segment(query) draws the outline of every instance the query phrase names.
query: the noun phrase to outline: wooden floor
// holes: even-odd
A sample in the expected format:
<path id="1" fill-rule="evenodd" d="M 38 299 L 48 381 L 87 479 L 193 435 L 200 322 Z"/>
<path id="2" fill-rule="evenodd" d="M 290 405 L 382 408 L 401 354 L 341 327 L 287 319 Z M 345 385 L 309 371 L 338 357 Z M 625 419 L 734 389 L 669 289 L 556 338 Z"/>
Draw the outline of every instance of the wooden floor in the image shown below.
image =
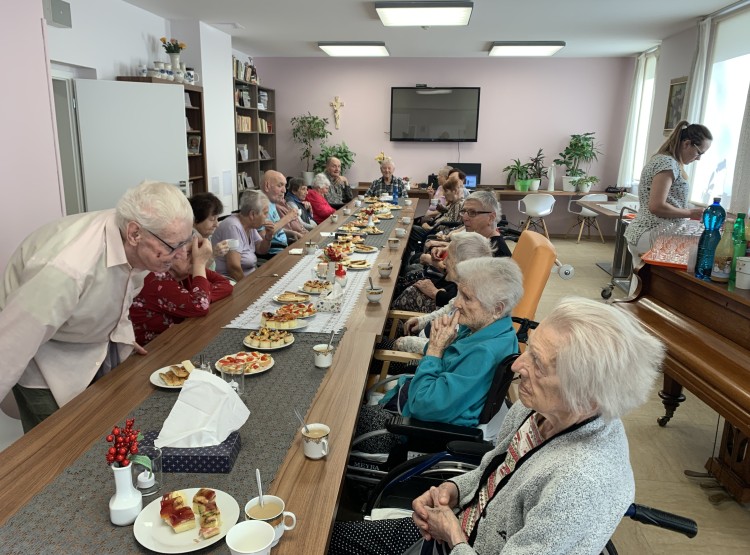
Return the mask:
<path id="1" fill-rule="evenodd" d="M 679 554 L 746 555 L 750 552 L 750 506 L 742 506 L 729 500 L 716 507 L 708 502 L 708 496 L 722 490 L 707 490 L 700 487 L 699 480 L 689 479 L 684 476 L 683 470 L 703 471 L 703 466 L 712 453 L 715 437 L 723 422 L 717 426 L 718 415 L 687 391 L 686 399 L 665 429 L 656 425 L 656 418 L 664 413 L 656 388 L 647 404 L 624 418 L 629 441 L 631 461 L 635 473 L 637 502 L 687 516 L 698 522 L 699 534 L 693 539 L 628 520 L 622 522 L 615 533 L 614 541 L 619 553 L 625 555 L 673 553 Z M 567 240 L 552 238 L 561 262 L 575 266 L 574 279 L 565 281 L 552 274 L 537 311 L 537 319 L 543 318 L 559 299 L 567 295 L 576 295 L 599 300 L 602 287 L 610 278 L 594 264 L 598 261 L 611 260 L 614 244 L 582 240 L 580 244 Z M 613 297 L 622 296 L 623 292 L 616 289 Z"/>

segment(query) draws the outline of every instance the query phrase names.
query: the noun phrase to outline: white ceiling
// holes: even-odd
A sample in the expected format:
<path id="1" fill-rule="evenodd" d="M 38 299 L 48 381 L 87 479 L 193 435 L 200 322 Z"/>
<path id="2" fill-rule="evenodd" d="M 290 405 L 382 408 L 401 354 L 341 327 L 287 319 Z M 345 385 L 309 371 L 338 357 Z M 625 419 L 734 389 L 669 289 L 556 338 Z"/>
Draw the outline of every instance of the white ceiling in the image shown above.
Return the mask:
<path id="1" fill-rule="evenodd" d="M 661 40 L 694 26 L 698 18 L 731 4 L 733 0 L 474 0 L 474 8 L 469 25 L 465 27 L 430 28 L 384 27 L 375 13 L 374 0 L 126 0 L 131 4 L 168 19 L 198 20 L 214 25 L 232 35 L 234 48 L 255 57 L 321 57 L 326 55 L 317 48 L 317 41 L 384 41 L 392 57 L 486 57 L 491 42 L 505 40 L 563 40 L 568 44 L 556 57 L 612 57 L 631 56 L 657 45 Z M 233 29 L 220 23 L 237 23 L 245 29 Z"/>

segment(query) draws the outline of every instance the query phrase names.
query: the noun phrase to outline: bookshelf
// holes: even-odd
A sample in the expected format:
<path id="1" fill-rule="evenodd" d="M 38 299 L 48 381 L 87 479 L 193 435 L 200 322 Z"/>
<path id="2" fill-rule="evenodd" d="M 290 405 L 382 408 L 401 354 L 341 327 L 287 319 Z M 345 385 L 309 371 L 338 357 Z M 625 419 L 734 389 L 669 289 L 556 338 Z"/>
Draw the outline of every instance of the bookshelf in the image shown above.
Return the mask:
<path id="1" fill-rule="evenodd" d="M 174 82 L 152 77 L 118 76 L 117 81 L 125 81 L 177 85 L 184 88 L 186 95 L 190 100 L 190 107 L 186 103 L 185 110 L 187 127 L 186 134 L 186 151 L 189 180 L 192 186 L 187 188 L 188 196 L 195 193 L 206 192 L 208 188 L 205 130 L 205 118 L 203 104 L 203 89 L 198 86 Z"/>
<path id="2" fill-rule="evenodd" d="M 259 189 L 261 177 L 265 171 L 277 168 L 276 149 L 275 91 L 252 82 L 238 78 L 238 74 L 248 78 L 246 66 L 244 70 L 235 59 L 234 95 L 238 193 L 242 192 L 245 188 L 243 181 L 244 174 L 252 180 L 252 186 Z"/>

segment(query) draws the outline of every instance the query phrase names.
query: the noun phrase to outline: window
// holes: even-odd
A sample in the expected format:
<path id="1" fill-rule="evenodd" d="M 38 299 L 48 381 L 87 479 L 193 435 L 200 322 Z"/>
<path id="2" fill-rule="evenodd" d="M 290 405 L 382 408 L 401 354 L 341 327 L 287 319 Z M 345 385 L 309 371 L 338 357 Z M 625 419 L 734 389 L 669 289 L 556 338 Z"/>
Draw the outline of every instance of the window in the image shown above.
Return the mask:
<path id="1" fill-rule="evenodd" d="M 731 201 L 732 187 L 741 129 L 750 83 L 750 42 L 746 40 L 747 30 L 750 26 L 750 9 L 717 22 L 714 28 L 709 66 L 710 70 L 702 121 L 710 130 L 714 138 L 712 146 L 695 166 L 692 182 L 691 201 L 710 205 L 713 197 L 721 197 L 723 206 L 728 207 Z"/>

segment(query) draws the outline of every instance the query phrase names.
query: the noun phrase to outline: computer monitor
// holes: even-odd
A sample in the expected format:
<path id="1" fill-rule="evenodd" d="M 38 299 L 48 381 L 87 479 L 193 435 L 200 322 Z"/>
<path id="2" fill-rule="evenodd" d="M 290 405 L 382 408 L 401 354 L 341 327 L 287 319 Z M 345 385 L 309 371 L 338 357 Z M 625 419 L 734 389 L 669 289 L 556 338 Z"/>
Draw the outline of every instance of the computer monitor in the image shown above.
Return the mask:
<path id="1" fill-rule="evenodd" d="M 469 189 L 475 189 L 481 182 L 481 164 L 479 163 L 450 162 L 446 165 L 461 170 L 466 176 L 465 188 Z"/>

